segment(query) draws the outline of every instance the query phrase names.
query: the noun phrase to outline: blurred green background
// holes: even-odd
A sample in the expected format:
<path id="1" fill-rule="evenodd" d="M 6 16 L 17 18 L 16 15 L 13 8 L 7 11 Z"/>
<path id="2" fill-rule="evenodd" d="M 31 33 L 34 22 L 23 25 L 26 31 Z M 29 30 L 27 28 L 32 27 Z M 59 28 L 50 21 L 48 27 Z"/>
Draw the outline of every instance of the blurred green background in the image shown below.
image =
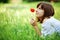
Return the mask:
<path id="1" fill-rule="evenodd" d="M 60 40 L 60 36 L 56 35 L 58 34 L 54 34 L 51 36 L 46 36 L 45 38 L 41 38 L 36 32 L 32 25 L 30 24 L 30 20 L 31 18 L 35 18 L 35 12 L 33 13 L 30 12 L 31 7 L 32 8 L 36 9 L 36 5 L 41 1 L 45 1 L 50 2 L 53 6 L 55 10 L 55 14 L 54 17 L 59 20 L 60 20 L 60 0 L 0 0 L 0 40 Z M 41 28 L 41 26 L 38 22 L 38 26 L 40 30 Z"/>

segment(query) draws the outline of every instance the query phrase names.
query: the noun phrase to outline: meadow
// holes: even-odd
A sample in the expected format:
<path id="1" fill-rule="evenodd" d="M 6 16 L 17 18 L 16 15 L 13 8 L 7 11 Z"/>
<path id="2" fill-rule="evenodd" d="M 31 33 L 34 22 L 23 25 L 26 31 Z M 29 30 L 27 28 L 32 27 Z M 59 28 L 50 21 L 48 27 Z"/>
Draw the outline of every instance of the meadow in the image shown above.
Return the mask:
<path id="1" fill-rule="evenodd" d="M 37 6 L 38 2 L 31 2 L 33 3 L 29 3 L 15 4 L 0 4 L 0 40 L 60 40 L 60 37 L 59 39 L 60 36 L 59 37 L 57 33 L 50 36 L 46 36 L 45 39 L 43 36 L 42 38 L 38 35 L 33 27 L 30 23 L 30 19 L 33 18 L 35 18 L 35 11 L 34 13 L 30 12 L 30 8 L 35 8 L 36 10 L 36 4 Z M 55 10 L 55 14 L 54 17 L 59 20 L 60 20 L 60 2 L 58 3 L 51 3 L 53 6 Z M 41 29 L 41 26 L 38 22 L 39 29 Z"/>

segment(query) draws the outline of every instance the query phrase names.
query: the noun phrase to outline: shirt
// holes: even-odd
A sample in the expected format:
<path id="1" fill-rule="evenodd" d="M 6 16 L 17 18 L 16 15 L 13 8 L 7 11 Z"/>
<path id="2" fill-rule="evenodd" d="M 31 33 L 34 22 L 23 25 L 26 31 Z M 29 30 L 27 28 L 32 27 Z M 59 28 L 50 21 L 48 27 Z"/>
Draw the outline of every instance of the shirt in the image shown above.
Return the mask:
<path id="1" fill-rule="evenodd" d="M 60 34 L 60 21 L 56 19 L 53 17 L 52 17 L 48 19 L 43 23 L 42 24 L 42 31 L 41 32 L 43 36 L 44 34 L 44 36 L 53 34 L 55 32 L 59 32 Z"/>

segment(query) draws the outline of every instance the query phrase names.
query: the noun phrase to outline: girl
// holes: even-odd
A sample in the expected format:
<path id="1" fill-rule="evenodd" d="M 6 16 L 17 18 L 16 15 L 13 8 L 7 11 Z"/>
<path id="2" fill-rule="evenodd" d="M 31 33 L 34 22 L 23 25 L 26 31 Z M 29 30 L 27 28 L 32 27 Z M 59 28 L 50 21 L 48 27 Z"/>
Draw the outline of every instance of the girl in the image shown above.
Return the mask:
<path id="1" fill-rule="evenodd" d="M 41 2 L 37 5 L 36 16 L 38 20 L 39 21 L 33 20 L 35 19 L 31 19 L 31 21 L 30 21 L 32 26 L 33 26 L 39 35 L 44 35 L 45 36 L 53 34 L 55 32 L 56 32 L 60 33 L 60 21 L 59 21 L 53 17 L 54 15 L 54 9 L 51 4 L 45 2 Z M 38 25 L 37 27 L 37 22 L 40 22 L 42 25 L 42 30 L 39 30 Z"/>

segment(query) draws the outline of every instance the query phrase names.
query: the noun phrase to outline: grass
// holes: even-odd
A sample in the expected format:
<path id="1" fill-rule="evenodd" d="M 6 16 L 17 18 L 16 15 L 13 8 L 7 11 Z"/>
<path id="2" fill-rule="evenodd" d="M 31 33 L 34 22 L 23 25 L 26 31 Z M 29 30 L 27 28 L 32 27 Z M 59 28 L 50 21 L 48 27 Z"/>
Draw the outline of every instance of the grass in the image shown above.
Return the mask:
<path id="1" fill-rule="evenodd" d="M 59 39 L 60 36 L 55 35 L 57 34 L 53 34 L 52 36 L 48 36 L 44 38 L 42 38 L 39 36 L 31 25 L 29 21 L 30 21 L 30 18 L 34 17 L 35 19 L 35 14 L 30 12 L 30 8 L 35 8 L 36 10 L 36 6 L 38 2 L 35 2 L 31 3 L 27 3 L 23 4 L 25 3 L 16 5 L 12 4 L 0 4 L 0 40 L 60 40 L 60 37 Z M 60 4 L 59 6 L 60 3 L 53 3 L 53 6 L 55 10 L 55 16 L 54 17 L 59 20 L 60 20 L 60 14 L 59 9 L 60 11 Z M 39 30 L 41 26 L 38 22 Z"/>

